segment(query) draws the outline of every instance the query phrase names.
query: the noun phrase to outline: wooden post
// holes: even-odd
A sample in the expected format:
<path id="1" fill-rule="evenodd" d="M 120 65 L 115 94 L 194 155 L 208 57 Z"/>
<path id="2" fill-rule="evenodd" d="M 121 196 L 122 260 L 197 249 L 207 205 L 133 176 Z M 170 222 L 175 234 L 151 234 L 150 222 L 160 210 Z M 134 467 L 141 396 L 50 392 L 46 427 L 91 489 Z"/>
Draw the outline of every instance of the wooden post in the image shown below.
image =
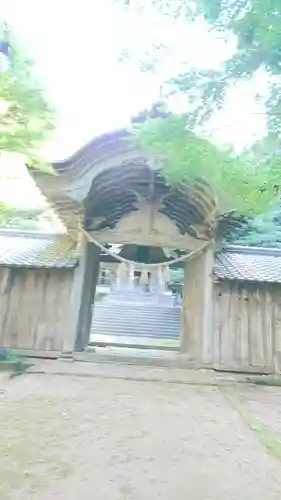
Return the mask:
<path id="1" fill-rule="evenodd" d="M 184 280 L 182 308 L 181 352 L 193 360 L 204 363 L 208 363 L 212 362 L 212 358 L 213 314 L 213 278 L 212 274 L 214 257 L 213 247 L 208 247 L 205 251 L 190 261 L 186 261 L 184 272 L 185 273 Z"/>
<path id="2" fill-rule="evenodd" d="M 95 293 L 99 275 L 100 249 L 93 244 L 84 240 L 81 245 L 81 254 L 78 265 L 75 271 L 71 299 L 71 306 L 70 331 L 67 332 L 63 343 L 63 353 L 71 353 L 75 350 L 82 350 L 88 345 L 92 318 L 92 306 L 94 302 Z"/>
<path id="3" fill-rule="evenodd" d="M 100 249 L 92 243 L 87 242 L 85 250 L 85 268 L 82 294 L 76 340 L 75 346 L 75 350 L 83 350 L 88 345 L 92 320 L 92 315 L 93 311 L 96 288 L 99 276 L 100 260 Z"/>

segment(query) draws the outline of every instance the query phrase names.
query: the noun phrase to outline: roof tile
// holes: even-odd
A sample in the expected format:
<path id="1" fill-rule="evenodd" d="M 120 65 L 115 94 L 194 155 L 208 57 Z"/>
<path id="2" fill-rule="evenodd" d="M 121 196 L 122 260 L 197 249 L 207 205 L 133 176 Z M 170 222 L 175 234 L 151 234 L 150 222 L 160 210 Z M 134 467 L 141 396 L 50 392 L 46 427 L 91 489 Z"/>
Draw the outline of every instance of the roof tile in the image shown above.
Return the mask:
<path id="1" fill-rule="evenodd" d="M 281 283 L 281 250 L 272 249 L 243 247 L 231 247 L 218 254 L 217 253 L 216 262 L 214 268 L 214 274 L 219 278 L 223 279 L 258 282 L 262 282 Z"/>
<path id="2" fill-rule="evenodd" d="M 9 233 L 4 235 L 0 234 L 0 266 L 7 266 L 49 268 L 69 268 L 74 267 L 78 259 L 77 249 L 73 245 L 72 241 L 65 235 L 58 236 L 38 235 L 17 235 Z"/>

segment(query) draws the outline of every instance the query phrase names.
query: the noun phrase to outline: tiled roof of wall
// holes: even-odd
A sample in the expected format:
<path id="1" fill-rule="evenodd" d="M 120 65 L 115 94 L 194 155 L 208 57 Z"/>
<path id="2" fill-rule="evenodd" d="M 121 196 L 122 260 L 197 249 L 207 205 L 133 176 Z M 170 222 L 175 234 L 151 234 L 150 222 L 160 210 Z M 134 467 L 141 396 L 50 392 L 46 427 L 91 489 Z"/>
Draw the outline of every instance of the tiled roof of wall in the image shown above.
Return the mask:
<path id="1" fill-rule="evenodd" d="M 13 233 L 1 231 L 0 234 L 0 266 L 26 267 L 47 268 L 71 268 L 75 266 L 79 258 L 76 248 L 72 246 L 70 240 L 64 235 L 47 235 L 24 233 Z M 232 246 L 217 254 L 214 269 L 214 273 L 218 278 L 223 279 L 246 281 L 281 283 L 281 250 L 275 249 L 256 248 L 248 247 L 236 247 Z"/>
<path id="2" fill-rule="evenodd" d="M 214 274 L 219 278 L 223 279 L 258 282 L 262 282 L 281 283 L 281 249 L 244 247 L 229 247 L 229 248 L 217 254 L 214 270 Z"/>
<path id="3" fill-rule="evenodd" d="M 69 268 L 74 267 L 78 259 L 76 248 L 72 246 L 71 241 L 64 235 L 48 235 L 21 233 L 14 234 L 4 231 L 0 233 L 0 266 L 31 267 L 42 268 Z"/>

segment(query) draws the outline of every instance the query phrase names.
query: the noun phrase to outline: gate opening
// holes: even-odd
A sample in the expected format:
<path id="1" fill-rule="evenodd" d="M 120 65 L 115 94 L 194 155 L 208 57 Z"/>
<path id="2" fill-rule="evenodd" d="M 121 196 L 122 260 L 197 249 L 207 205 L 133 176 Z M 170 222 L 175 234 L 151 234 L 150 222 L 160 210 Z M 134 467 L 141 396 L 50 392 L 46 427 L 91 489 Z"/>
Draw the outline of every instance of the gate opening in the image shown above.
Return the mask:
<path id="1" fill-rule="evenodd" d="M 134 245 L 125 245 L 116 249 L 119 255 L 130 259 L 130 264 L 114 260 L 105 255 L 101 256 L 99 281 L 96 291 L 94 304 L 92 306 L 92 318 L 89 339 L 89 347 L 127 347 L 141 349 L 179 350 L 180 344 L 181 320 L 181 284 L 178 278 L 179 269 L 169 269 L 164 262 L 170 259 L 161 248 L 141 247 Z M 156 263 L 160 263 L 155 267 L 146 267 L 146 264 Z M 135 259 L 142 257 L 143 261 L 139 262 Z"/>

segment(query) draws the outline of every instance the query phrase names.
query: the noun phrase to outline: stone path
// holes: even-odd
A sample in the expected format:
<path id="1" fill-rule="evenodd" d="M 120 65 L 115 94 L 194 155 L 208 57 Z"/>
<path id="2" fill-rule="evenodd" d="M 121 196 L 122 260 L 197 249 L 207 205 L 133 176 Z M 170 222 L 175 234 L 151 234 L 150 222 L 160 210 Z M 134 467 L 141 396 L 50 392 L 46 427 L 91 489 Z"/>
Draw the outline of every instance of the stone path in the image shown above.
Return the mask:
<path id="1" fill-rule="evenodd" d="M 166 381 L 138 380 L 129 379 L 105 378 L 99 373 L 93 377 L 81 372 L 80 376 L 69 373 L 65 362 L 64 375 L 48 374 L 26 374 L 7 383 L 0 397 L 0 417 L 1 425 L 0 446 L 0 496 L 1 500 L 133 500 L 281 500 L 281 462 L 269 454 L 259 439 L 224 395 L 227 391 L 242 404 L 249 405 L 258 418 L 263 414 L 260 406 L 265 396 L 265 405 L 276 405 L 276 413 L 272 410 L 265 424 L 274 426 L 280 403 L 281 389 L 273 389 L 272 396 L 268 388 L 254 388 L 256 399 L 244 386 L 221 388 L 209 385 L 190 385 L 173 376 L 173 369 Z"/>

